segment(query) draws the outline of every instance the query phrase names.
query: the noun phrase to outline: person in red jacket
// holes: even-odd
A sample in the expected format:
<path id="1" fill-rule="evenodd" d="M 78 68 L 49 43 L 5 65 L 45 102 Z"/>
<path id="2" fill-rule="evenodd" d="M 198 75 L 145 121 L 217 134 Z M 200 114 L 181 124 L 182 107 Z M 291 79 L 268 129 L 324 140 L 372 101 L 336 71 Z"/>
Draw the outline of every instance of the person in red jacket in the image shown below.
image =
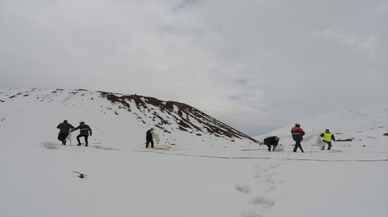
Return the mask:
<path id="1" fill-rule="evenodd" d="M 301 151 L 302 152 L 304 152 L 303 147 L 302 149 L 301 143 L 305 134 L 304 130 L 301 128 L 300 124 L 295 124 L 295 125 L 291 130 L 292 137 L 295 142 L 295 146 L 294 147 L 293 152 L 297 152 L 298 147 Z"/>

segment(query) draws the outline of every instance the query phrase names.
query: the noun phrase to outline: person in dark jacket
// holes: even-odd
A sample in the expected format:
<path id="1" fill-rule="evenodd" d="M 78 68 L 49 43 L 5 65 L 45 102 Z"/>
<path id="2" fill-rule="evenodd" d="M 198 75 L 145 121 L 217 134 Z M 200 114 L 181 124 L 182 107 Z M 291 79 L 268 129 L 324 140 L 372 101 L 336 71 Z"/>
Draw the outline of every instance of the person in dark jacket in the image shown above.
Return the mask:
<path id="1" fill-rule="evenodd" d="M 275 136 L 269 136 L 271 137 L 266 137 L 263 142 L 265 146 L 266 145 L 268 147 L 268 151 L 271 152 L 271 149 L 273 153 L 274 152 L 279 142 L 279 137 Z"/>
<path id="2" fill-rule="evenodd" d="M 75 131 L 79 129 L 80 130 L 80 134 L 77 137 L 78 144 L 76 145 L 81 146 L 80 138 L 83 137 L 84 137 L 85 143 L 86 148 L 88 145 L 88 137 L 91 136 L 92 136 L 92 131 L 90 127 L 86 124 L 84 122 L 80 122 L 80 125 L 72 130 L 73 131 Z"/>
<path id="3" fill-rule="evenodd" d="M 60 130 L 58 136 L 58 141 L 59 139 L 62 143 L 62 145 L 66 145 L 66 139 L 69 135 L 71 131 L 74 127 L 70 124 L 69 124 L 67 120 L 65 120 L 57 126 L 58 127 L 56 128 Z"/>
<path id="4" fill-rule="evenodd" d="M 295 142 L 295 146 L 294 147 L 293 152 L 297 152 L 298 148 L 302 151 L 300 152 L 304 152 L 303 147 L 302 149 L 301 143 L 305 134 L 304 130 L 301 128 L 300 124 L 295 124 L 295 125 L 291 130 L 292 137 Z"/>
<path id="5" fill-rule="evenodd" d="M 326 129 L 325 132 L 320 135 L 320 138 L 321 136 L 323 142 L 327 144 L 328 144 L 328 150 L 331 150 L 332 145 L 332 141 L 336 141 L 336 140 L 333 133 L 331 133 L 329 129 Z M 322 150 L 326 149 L 325 148 L 325 146 L 322 146 Z"/>
<path id="6" fill-rule="evenodd" d="M 151 148 L 154 148 L 153 133 L 153 128 L 149 129 L 146 133 L 146 148 L 150 147 L 149 146 L 149 144 L 151 144 Z"/>

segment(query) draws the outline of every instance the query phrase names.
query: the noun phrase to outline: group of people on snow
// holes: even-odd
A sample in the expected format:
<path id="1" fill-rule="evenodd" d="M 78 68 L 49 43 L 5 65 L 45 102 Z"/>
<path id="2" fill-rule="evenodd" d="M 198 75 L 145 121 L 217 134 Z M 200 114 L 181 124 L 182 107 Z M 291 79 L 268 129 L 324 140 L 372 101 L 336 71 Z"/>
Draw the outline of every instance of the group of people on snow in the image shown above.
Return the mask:
<path id="1" fill-rule="evenodd" d="M 88 137 L 92 135 L 92 130 L 89 125 L 85 124 L 85 122 L 80 122 L 79 126 L 75 127 L 65 120 L 56 127 L 59 129 L 58 140 L 62 141 L 62 145 L 66 145 L 68 136 L 69 137 L 70 133 L 80 129 L 79 135 L 75 138 L 77 138 L 78 146 L 81 146 L 80 138 L 83 137 L 85 141 L 85 146 L 88 147 Z M 291 136 L 295 143 L 293 150 L 293 152 L 297 152 L 299 148 L 300 152 L 304 152 L 302 145 L 303 138 L 305 134 L 305 132 L 301 126 L 298 122 L 291 130 Z M 264 138 L 262 145 L 263 144 L 267 146 L 269 152 L 274 152 L 279 144 L 280 138 L 277 136 L 271 136 Z M 327 150 L 331 150 L 332 145 L 332 141 L 336 141 L 333 132 L 332 134 L 328 128 L 319 136 L 322 138 L 322 142 L 328 145 Z M 146 144 L 145 148 L 154 148 L 154 137 L 155 135 L 154 128 L 150 128 L 150 129 L 146 131 Z M 326 146 L 322 146 L 322 150 L 324 150 Z"/>
<path id="2" fill-rule="evenodd" d="M 304 152 L 301 142 L 302 143 L 305 132 L 301 126 L 301 125 L 297 123 L 291 130 L 291 136 L 295 143 L 293 150 L 293 152 L 297 152 L 299 148 L 302 153 Z M 272 136 L 264 138 L 263 143 L 265 145 L 268 147 L 268 151 L 271 152 L 275 151 L 279 143 L 280 139 L 278 136 Z M 322 142 L 328 145 L 328 150 L 331 150 L 332 145 L 332 141 L 336 141 L 336 140 L 333 133 L 331 133 L 329 129 L 326 129 L 325 132 L 321 133 L 320 136 L 322 138 Z M 322 150 L 324 150 L 326 146 L 322 145 Z"/>
<path id="3" fill-rule="evenodd" d="M 59 129 L 58 140 L 62 141 L 62 145 L 66 145 L 67 141 L 68 136 L 69 138 L 70 133 L 76 131 L 76 130 L 80 130 L 80 132 L 78 136 L 77 137 L 78 146 L 81 146 L 81 143 L 80 138 L 83 137 L 85 141 L 85 145 L 87 148 L 88 144 L 88 137 L 91 136 L 92 136 L 92 129 L 88 126 L 90 125 L 85 124 L 85 122 L 81 122 L 80 121 L 79 126 L 75 127 L 69 123 L 67 122 L 69 121 L 65 120 L 57 126 L 57 129 Z"/>
<path id="4" fill-rule="evenodd" d="M 62 145 L 66 145 L 70 134 L 71 133 L 77 130 L 81 130 L 80 131 L 79 135 L 75 138 L 77 138 L 78 146 L 81 146 L 81 143 L 80 138 L 83 137 L 85 141 L 85 145 L 87 148 L 88 144 L 88 137 L 93 135 L 92 134 L 92 130 L 89 125 L 85 124 L 85 122 L 81 122 L 80 121 L 79 126 L 75 127 L 66 120 L 65 120 L 57 126 L 57 129 L 59 129 L 58 138 L 58 140 L 62 142 Z M 150 145 L 150 148 L 154 148 L 154 137 L 156 133 L 154 132 L 154 128 L 152 128 L 146 131 L 146 147 L 147 149 Z"/>

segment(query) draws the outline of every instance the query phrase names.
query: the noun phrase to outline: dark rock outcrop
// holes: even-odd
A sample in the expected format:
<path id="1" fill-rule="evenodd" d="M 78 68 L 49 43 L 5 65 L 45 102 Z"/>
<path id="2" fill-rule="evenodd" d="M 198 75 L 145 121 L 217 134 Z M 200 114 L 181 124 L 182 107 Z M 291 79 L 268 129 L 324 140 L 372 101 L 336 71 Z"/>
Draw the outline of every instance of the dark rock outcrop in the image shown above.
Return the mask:
<path id="1" fill-rule="evenodd" d="M 178 129 L 187 132 L 197 135 L 201 135 L 205 132 L 218 137 L 227 137 L 231 139 L 240 139 L 245 138 L 257 143 L 255 139 L 237 130 L 218 120 L 195 108 L 184 103 L 173 101 L 163 101 L 153 97 L 142 96 L 137 94 L 129 95 L 125 95 L 100 91 L 101 96 L 114 104 L 119 104 L 120 107 L 125 109 L 131 112 L 131 106 L 135 106 L 138 110 L 152 115 L 153 120 L 157 119 L 159 124 L 155 126 L 165 131 L 164 125 L 169 125 L 170 121 L 159 115 L 158 112 L 152 112 L 152 110 L 156 109 L 170 117 L 172 117 L 178 125 Z"/>

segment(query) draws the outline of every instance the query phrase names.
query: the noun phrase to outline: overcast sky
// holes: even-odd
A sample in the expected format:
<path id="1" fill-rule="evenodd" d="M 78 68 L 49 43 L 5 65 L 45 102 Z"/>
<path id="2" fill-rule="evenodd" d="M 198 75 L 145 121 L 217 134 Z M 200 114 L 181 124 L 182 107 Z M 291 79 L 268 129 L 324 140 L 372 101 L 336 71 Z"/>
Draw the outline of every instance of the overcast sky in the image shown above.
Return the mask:
<path id="1" fill-rule="evenodd" d="M 142 94 L 185 102 L 213 115 L 228 123 L 253 135 L 268 129 L 330 111 L 386 103 L 388 96 L 388 0 L 245 0 L 33 0 L 0 0 L 0 88 L 9 87 L 80 88 Z"/>

